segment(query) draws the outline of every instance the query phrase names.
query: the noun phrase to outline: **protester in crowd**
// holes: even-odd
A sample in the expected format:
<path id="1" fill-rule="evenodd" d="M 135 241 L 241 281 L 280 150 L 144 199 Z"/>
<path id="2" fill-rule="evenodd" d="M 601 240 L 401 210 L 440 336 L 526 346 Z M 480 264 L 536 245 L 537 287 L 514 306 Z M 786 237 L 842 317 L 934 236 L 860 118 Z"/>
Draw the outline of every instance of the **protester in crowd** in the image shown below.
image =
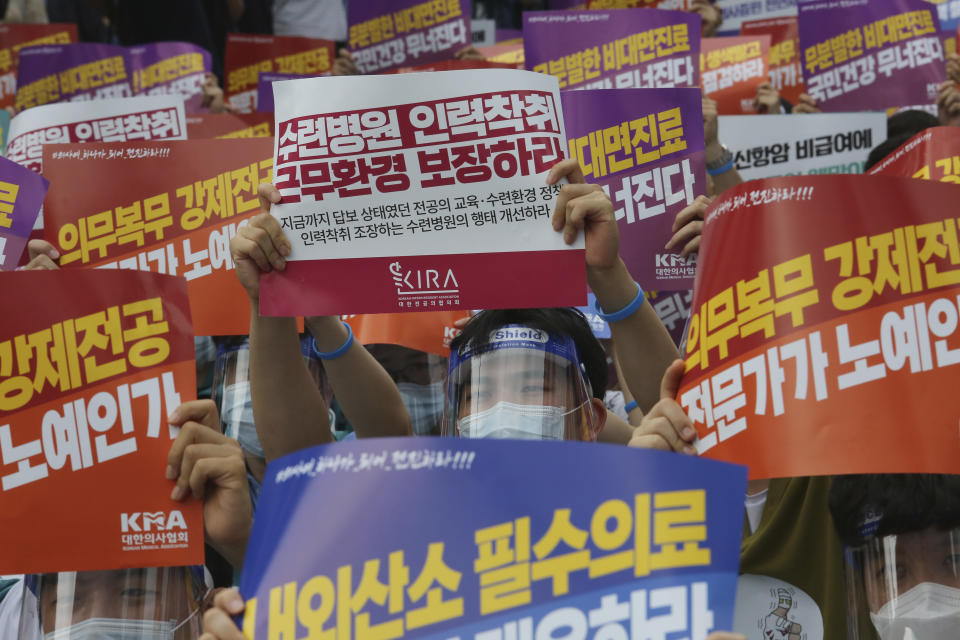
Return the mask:
<path id="1" fill-rule="evenodd" d="M 701 18 L 701 33 L 702 37 L 715 37 L 722 23 L 722 9 L 714 2 L 710 0 L 692 0 L 690 6 L 690 10 L 699 14 Z"/>
<path id="2" fill-rule="evenodd" d="M 367 350 L 389 375 L 399 391 L 410 417 L 413 435 L 440 435 L 442 426 L 444 402 L 443 384 L 449 360 L 445 357 L 395 344 L 372 344 L 367 346 Z"/>
<path id="3" fill-rule="evenodd" d="M 708 195 L 717 195 L 729 188 L 743 182 L 736 168 L 732 152 L 719 141 L 718 107 L 716 101 L 704 95 L 702 101 L 702 110 L 704 126 L 706 168 L 708 175 Z"/>
<path id="4" fill-rule="evenodd" d="M 848 639 L 855 640 L 873 637 L 874 630 L 881 640 L 946 640 L 955 638 L 960 627 L 960 476 L 900 474 L 845 475 L 835 479 L 829 495 L 829 506 L 837 532 L 846 546 L 847 596 L 856 608 L 850 615 Z"/>

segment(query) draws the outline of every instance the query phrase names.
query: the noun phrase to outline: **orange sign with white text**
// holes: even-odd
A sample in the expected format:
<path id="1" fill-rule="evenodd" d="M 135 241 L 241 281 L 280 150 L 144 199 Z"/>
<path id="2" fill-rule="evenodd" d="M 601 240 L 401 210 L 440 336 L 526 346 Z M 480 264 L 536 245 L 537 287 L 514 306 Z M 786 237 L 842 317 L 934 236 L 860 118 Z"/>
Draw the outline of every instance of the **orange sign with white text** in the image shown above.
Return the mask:
<path id="1" fill-rule="evenodd" d="M 180 503 L 171 500 L 172 481 L 165 479 L 166 458 L 176 431 L 165 420 L 181 402 L 195 398 L 196 385 L 192 334 L 186 288 L 182 279 L 135 271 L 65 270 L 0 273 L 0 285 L 6 306 L 0 320 L 0 558 L 0 573 L 33 573 L 183 565 L 203 563 L 202 504 L 196 500 Z"/>
<path id="2" fill-rule="evenodd" d="M 960 247 L 955 207 L 960 191 L 955 185 L 892 177 L 823 175 L 755 180 L 730 189 L 716 199 L 706 213 L 692 308 L 684 349 L 687 370 L 677 398 L 699 430 L 697 450 L 708 457 L 749 465 L 751 479 L 851 473 L 960 473 L 960 411 L 951 400 L 960 381 Z"/>

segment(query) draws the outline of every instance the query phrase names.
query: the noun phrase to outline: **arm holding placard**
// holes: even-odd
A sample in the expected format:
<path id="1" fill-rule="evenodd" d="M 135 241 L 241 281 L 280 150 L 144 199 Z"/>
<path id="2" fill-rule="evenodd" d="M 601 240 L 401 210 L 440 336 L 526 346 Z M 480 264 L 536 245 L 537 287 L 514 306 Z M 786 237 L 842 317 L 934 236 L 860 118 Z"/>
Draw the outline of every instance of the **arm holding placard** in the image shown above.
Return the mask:
<path id="1" fill-rule="evenodd" d="M 609 322 L 629 388 L 642 410 L 649 410 L 658 401 L 660 382 L 663 372 L 679 354 L 670 336 L 652 307 L 642 294 L 619 255 L 619 232 L 612 203 L 599 185 L 585 185 L 582 172 L 576 160 L 565 160 L 552 167 L 547 179 L 548 184 L 554 184 L 565 176 L 570 183 L 562 187 L 552 219 L 553 230 L 563 233 L 565 243 L 573 243 L 581 229 L 584 233 L 587 280 L 602 310 L 613 311 L 633 307 L 632 312 Z"/>
<path id="2" fill-rule="evenodd" d="M 947 80 L 939 85 L 937 103 L 939 120 L 941 125 L 946 126 L 960 126 L 960 89 L 955 81 L 951 80 Z"/>
<path id="3" fill-rule="evenodd" d="M 259 312 L 259 281 L 262 273 L 285 268 L 290 245 L 276 219 L 264 212 L 239 230 L 231 245 L 239 279 L 246 289 L 251 301 L 250 349 L 251 353 L 251 392 L 258 436 L 269 460 L 303 448 L 331 441 L 327 405 L 309 372 L 301 354 L 295 319 L 262 316 Z M 359 437 L 411 435 L 410 419 L 398 390 L 389 376 L 364 347 L 354 342 L 346 326 L 338 317 L 309 317 L 305 323 L 314 337 L 316 350 L 324 361 L 324 369 L 340 405 Z M 265 209 L 280 200 L 280 194 L 273 185 L 260 185 L 261 208 Z"/>
<path id="4" fill-rule="evenodd" d="M 27 250 L 28 248 L 29 262 L 17 269 L 21 270 L 55 270 L 59 269 L 58 262 L 60 255 L 57 249 L 47 241 L 39 239 L 33 239 L 28 241 Z"/>
<path id="5" fill-rule="evenodd" d="M 713 189 L 712 195 L 719 194 L 726 190 L 743 182 L 741 177 L 736 168 L 731 152 L 719 142 L 718 119 L 718 109 L 717 102 L 703 95 L 702 103 L 705 143 L 705 157 L 707 172 L 712 179 Z"/>

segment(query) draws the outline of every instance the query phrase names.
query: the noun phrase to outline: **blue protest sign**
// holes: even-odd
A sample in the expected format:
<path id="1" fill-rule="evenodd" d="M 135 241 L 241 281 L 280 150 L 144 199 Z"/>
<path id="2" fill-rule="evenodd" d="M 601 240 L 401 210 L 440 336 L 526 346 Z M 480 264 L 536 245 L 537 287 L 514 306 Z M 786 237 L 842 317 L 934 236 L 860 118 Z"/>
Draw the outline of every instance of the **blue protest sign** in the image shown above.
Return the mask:
<path id="1" fill-rule="evenodd" d="M 746 468 L 676 454 L 591 443 L 435 438 L 396 438 L 341 443 L 308 449 L 274 461 L 268 468 L 239 587 L 248 602 L 242 628 L 250 639 L 307 637 L 356 638 L 417 638 L 470 640 L 564 638 L 704 638 L 710 630 L 732 628 L 746 477 Z"/>

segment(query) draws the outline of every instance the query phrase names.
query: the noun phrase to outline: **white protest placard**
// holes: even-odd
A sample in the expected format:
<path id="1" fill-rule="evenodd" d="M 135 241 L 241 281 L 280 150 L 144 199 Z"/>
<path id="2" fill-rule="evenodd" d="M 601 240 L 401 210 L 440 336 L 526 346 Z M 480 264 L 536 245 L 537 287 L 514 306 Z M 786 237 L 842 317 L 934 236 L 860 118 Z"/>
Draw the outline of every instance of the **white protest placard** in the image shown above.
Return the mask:
<path id="1" fill-rule="evenodd" d="M 7 157 L 40 173 L 43 145 L 54 143 L 113 142 L 187 139 L 183 97 L 176 95 L 150 96 L 47 104 L 25 110 L 11 120 L 6 149 Z"/>
<path id="2" fill-rule="evenodd" d="M 492 19 L 473 19 L 471 22 L 471 42 L 473 46 L 490 46 L 496 44 L 496 22 Z"/>
<path id="3" fill-rule="evenodd" d="M 741 25 L 745 21 L 787 16 L 794 16 L 798 15 L 797 0 L 716 0 L 717 6 L 721 9 L 723 18 L 719 28 L 719 35 L 739 35 Z"/>
<path id="4" fill-rule="evenodd" d="M 276 125 L 274 176 L 284 200 L 271 208 L 293 246 L 285 272 L 268 274 L 261 287 L 261 312 L 278 315 L 359 313 L 584 304 L 586 296 L 582 241 L 570 248 L 549 224 L 560 185 L 545 185 L 549 169 L 564 156 L 566 141 L 556 78 L 518 70 L 485 69 L 370 77 L 359 76 L 315 78 L 274 82 Z"/>
<path id="5" fill-rule="evenodd" d="M 883 112 L 859 112 L 861 113 L 719 116 L 719 133 L 722 143 L 728 147 L 734 156 L 735 165 L 744 180 L 781 176 L 835 173 L 862 173 L 869 151 L 886 139 L 887 119 Z"/>

